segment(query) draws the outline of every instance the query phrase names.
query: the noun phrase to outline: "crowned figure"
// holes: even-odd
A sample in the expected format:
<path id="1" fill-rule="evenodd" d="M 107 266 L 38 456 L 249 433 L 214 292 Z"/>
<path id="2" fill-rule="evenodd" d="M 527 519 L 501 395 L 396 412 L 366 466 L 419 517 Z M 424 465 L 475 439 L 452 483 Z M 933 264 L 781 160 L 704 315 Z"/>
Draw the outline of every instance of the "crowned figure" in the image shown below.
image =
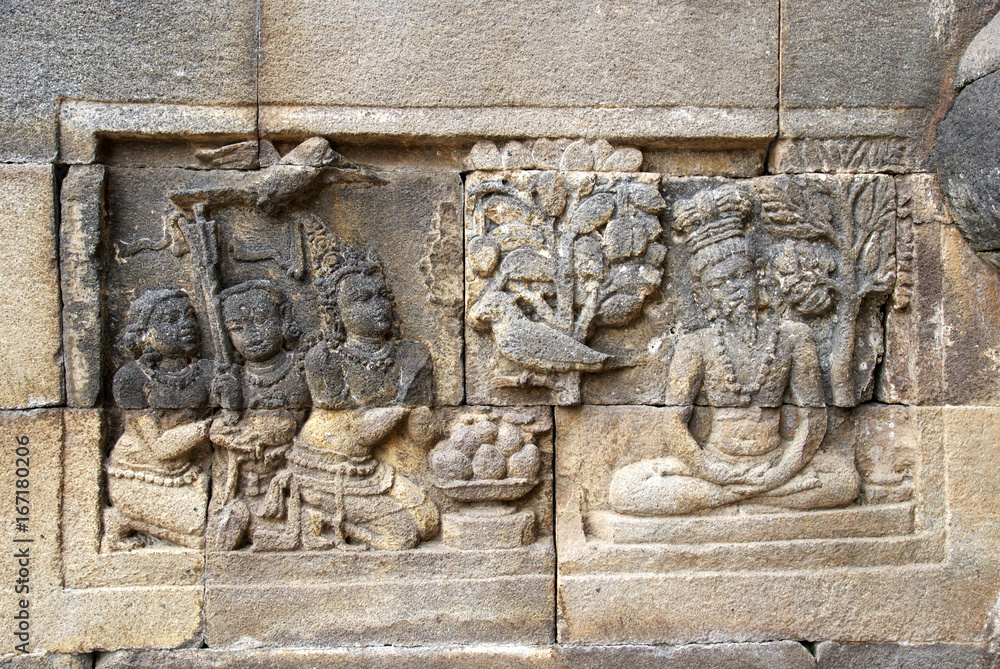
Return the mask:
<path id="1" fill-rule="evenodd" d="M 324 326 L 323 337 L 305 355 L 305 376 L 314 407 L 286 456 L 289 464 L 281 480 L 288 487 L 286 534 L 273 539 L 283 547 L 399 550 L 413 547 L 438 532 L 438 513 L 436 506 L 417 485 L 375 457 L 375 449 L 387 440 L 412 406 L 431 403 L 432 362 L 426 345 L 403 340 L 394 316 L 393 301 L 376 255 L 346 245 L 316 221 L 307 226 L 313 276 L 312 281 L 320 299 Z"/>
<path id="2" fill-rule="evenodd" d="M 799 509 L 834 507 L 850 504 L 858 495 L 858 477 L 851 458 L 819 450 L 828 425 L 820 369 L 812 332 L 807 325 L 777 318 L 766 310 L 759 299 L 755 263 L 745 230 L 752 203 L 734 186 L 702 191 L 674 205 L 674 230 L 686 244 L 697 299 L 705 313 L 708 326 L 680 337 L 669 367 L 666 403 L 672 407 L 671 429 L 664 436 L 664 456 L 627 465 L 614 473 L 609 492 L 611 506 L 621 513 L 644 516 L 683 514 L 740 503 Z"/>

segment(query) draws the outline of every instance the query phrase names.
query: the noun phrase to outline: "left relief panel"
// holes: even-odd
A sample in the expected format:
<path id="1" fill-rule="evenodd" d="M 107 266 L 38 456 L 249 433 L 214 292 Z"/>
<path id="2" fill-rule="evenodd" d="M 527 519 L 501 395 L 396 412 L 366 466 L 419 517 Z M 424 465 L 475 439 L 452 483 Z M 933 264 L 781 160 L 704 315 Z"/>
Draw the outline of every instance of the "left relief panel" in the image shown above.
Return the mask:
<path id="1" fill-rule="evenodd" d="M 552 416 L 550 409 L 464 407 L 462 348 L 463 265 L 462 181 L 455 172 L 396 171 L 351 163 L 320 136 L 285 142 L 206 143 L 197 169 L 166 154 L 138 161 L 102 144 L 111 165 L 71 166 L 62 187 L 64 330 L 69 404 L 93 419 L 96 437 L 75 448 L 67 437 L 63 510 L 65 594 L 120 597 L 103 607 L 111 633 L 84 636 L 58 647 L 70 650 L 148 645 L 306 645 L 486 641 L 547 642 L 553 637 Z M 184 620 L 112 622 L 143 602 L 157 602 Z M 456 453 L 476 464 L 468 472 L 455 470 Z M 177 638 L 157 638 L 163 628 L 190 632 Z M 531 598 L 518 597 L 526 582 L 536 583 Z"/>

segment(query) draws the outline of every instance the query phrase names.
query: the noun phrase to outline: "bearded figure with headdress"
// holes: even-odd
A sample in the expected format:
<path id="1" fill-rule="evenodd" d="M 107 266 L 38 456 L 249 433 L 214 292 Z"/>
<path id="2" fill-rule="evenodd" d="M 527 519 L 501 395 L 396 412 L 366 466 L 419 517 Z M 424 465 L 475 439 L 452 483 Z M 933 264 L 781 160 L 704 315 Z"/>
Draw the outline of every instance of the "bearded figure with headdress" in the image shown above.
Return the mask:
<path id="1" fill-rule="evenodd" d="M 305 376 L 314 407 L 287 454 L 288 467 L 280 480 L 288 490 L 286 533 L 271 542 L 275 548 L 323 548 L 397 550 L 413 547 L 438 532 L 438 510 L 417 485 L 375 457 L 375 448 L 388 439 L 412 406 L 431 403 L 432 371 L 430 355 L 426 345 L 403 340 L 394 317 L 393 302 L 380 264 L 374 254 L 345 245 L 317 221 L 305 228 L 309 238 L 314 287 L 320 299 L 324 326 L 323 337 L 305 356 Z"/>
<path id="2" fill-rule="evenodd" d="M 858 477 L 851 458 L 818 450 L 826 433 L 827 417 L 816 346 L 809 326 L 769 315 L 759 301 L 755 264 L 745 228 L 751 212 L 751 201 L 733 185 L 703 191 L 674 205 L 674 230 L 686 243 L 697 298 L 710 325 L 680 337 L 670 364 L 667 385 L 667 404 L 676 408 L 665 444 L 665 457 L 637 462 L 615 471 L 609 491 L 611 505 L 621 513 L 640 516 L 679 515 L 743 502 L 779 508 L 806 509 L 837 507 L 852 503 L 858 494 Z"/>

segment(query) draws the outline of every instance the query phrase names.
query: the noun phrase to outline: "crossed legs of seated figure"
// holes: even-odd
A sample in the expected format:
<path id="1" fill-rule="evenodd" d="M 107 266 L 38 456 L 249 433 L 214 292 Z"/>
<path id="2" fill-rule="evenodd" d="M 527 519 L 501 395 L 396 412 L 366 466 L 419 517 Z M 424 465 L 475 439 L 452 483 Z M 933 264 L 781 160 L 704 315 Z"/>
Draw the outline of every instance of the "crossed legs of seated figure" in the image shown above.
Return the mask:
<path id="1" fill-rule="evenodd" d="M 751 484 L 741 483 L 726 485 L 711 482 L 691 475 L 689 468 L 676 458 L 668 457 L 642 461 L 620 468 L 612 478 L 609 494 L 612 507 L 623 514 L 645 516 L 681 515 L 741 503 L 788 509 L 812 509 L 840 507 L 852 503 L 858 495 L 858 477 L 852 460 L 839 454 L 817 453 L 813 460 L 787 482 L 771 490 L 763 490 Z"/>

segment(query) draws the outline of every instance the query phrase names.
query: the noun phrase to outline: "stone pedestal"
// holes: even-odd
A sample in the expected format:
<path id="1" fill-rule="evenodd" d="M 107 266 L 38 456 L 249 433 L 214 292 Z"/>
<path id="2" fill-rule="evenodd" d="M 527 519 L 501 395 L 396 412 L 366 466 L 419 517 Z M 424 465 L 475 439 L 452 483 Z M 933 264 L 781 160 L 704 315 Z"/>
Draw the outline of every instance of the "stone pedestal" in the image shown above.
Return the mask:
<path id="1" fill-rule="evenodd" d="M 459 513 L 446 514 L 442 517 L 441 526 L 442 539 L 447 545 L 461 549 L 500 549 L 517 548 L 531 544 L 535 539 L 535 514 L 530 510 L 516 512 L 510 507 L 493 505 L 470 508 Z"/>

